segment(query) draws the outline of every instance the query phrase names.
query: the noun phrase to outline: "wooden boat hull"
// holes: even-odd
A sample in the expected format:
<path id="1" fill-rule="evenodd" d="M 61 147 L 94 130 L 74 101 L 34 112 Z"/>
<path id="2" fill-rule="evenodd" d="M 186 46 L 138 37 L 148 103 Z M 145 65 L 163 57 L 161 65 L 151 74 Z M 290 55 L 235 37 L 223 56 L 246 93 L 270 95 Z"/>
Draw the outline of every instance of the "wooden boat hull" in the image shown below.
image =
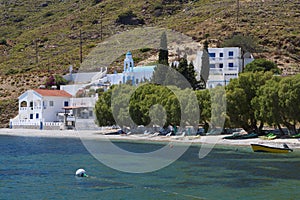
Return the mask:
<path id="1" fill-rule="evenodd" d="M 276 139 L 276 136 L 259 136 L 260 139 L 267 140 L 271 140 Z"/>
<path id="2" fill-rule="evenodd" d="M 262 152 L 277 153 L 288 153 L 292 151 L 293 150 L 289 148 L 285 148 L 273 147 L 264 145 L 256 144 L 251 144 L 251 146 L 254 152 Z"/>
<path id="3" fill-rule="evenodd" d="M 224 137 L 223 139 L 247 139 L 256 138 L 259 136 L 255 133 L 248 133 L 250 134 L 245 134 L 241 135 L 237 134 L 238 135 L 232 135 Z"/>

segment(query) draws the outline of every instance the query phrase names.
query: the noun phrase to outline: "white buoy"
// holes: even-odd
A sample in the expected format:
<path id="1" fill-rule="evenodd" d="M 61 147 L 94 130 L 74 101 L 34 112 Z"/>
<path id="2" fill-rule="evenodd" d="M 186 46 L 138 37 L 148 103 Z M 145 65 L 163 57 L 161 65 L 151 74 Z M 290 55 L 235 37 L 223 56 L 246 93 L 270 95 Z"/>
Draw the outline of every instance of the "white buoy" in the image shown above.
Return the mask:
<path id="1" fill-rule="evenodd" d="M 86 171 L 83 169 L 80 169 L 76 170 L 76 171 L 75 175 L 79 177 L 87 177 Z"/>

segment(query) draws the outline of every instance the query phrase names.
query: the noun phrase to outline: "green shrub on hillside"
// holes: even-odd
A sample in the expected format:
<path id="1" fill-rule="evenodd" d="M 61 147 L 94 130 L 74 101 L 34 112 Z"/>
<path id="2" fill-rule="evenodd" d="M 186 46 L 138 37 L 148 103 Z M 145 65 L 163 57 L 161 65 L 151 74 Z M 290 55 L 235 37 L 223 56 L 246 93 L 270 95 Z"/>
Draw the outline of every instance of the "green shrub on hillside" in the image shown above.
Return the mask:
<path id="1" fill-rule="evenodd" d="M 7 40 L 3 38 L 0 40 L 0 45 L 7 45 Z"/>

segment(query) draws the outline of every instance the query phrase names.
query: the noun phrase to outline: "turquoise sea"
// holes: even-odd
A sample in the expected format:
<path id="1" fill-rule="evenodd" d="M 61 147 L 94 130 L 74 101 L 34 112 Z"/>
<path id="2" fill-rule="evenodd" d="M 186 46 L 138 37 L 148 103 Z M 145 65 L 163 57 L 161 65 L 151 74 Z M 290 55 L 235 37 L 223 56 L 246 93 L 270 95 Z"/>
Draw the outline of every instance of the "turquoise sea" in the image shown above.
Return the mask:
<path id="1" fill-rule="evenodd" d="M 0 136 L 0 200 L 23 199 L 36 199 L 40 200 L 69 199 L 139 200 L 152 199 L 158 200 L 179 199 L 189 200 L 198 199 L 225 200 L 230 199 L 254 200 L 263 199 L 278 200 L 285 199 L 293 200 L 300 199 L 300 150 L 287 154 L 275 154 L 253 153 L 250 147 L 216 146 L 211 153 L 203 159 L 198 158 L 199 146 L 193 146 L 179 159 L 169 166 L 158 171 L 141 174 L 133 174 L 116 171 L 102 164 L 90 155 L 79 139 L 64 139 L 29 137 Z M 153 144 L 118 142 L 117 145 L 125 149 L 140 149 L 148 151 L 159 148 L 161 144 Z M 77 168 L 85 168 L 89 175 L 89 178 L 76 178 L 74 174 Z"/>

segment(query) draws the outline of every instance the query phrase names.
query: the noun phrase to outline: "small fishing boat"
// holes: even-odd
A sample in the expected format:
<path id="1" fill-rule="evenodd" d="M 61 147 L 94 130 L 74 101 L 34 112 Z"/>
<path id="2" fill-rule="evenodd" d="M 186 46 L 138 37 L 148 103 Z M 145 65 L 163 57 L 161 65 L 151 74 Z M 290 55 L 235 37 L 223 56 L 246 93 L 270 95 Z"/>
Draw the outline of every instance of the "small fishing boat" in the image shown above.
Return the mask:
<path id="1" fill-rule="evenodd" d="M 273 134 L 274 133 L 270 133 L 264 136 L 259 136 L 260 139 L 267 140 L 272 140 L 277 138 L 277 135 Z"/>
<path id="2" fill-rule="evenodd" d="M 252 150 L 255 152 L 261 152 L 278 153 L 288 153 L 293 151 L 294 150 L 290 149 L 284 142 L 283 147 L 278 147 L 270 146 L 259 144 L 251 144 Z"/>
<path id="3" fill-rule="evenodd" d="M 257 138 L 258 136 L 259 135 L 253 132 L 251 133 L 235 133 L 229 136 L 224 137 L 223 139 L 246 139 Z"/>

